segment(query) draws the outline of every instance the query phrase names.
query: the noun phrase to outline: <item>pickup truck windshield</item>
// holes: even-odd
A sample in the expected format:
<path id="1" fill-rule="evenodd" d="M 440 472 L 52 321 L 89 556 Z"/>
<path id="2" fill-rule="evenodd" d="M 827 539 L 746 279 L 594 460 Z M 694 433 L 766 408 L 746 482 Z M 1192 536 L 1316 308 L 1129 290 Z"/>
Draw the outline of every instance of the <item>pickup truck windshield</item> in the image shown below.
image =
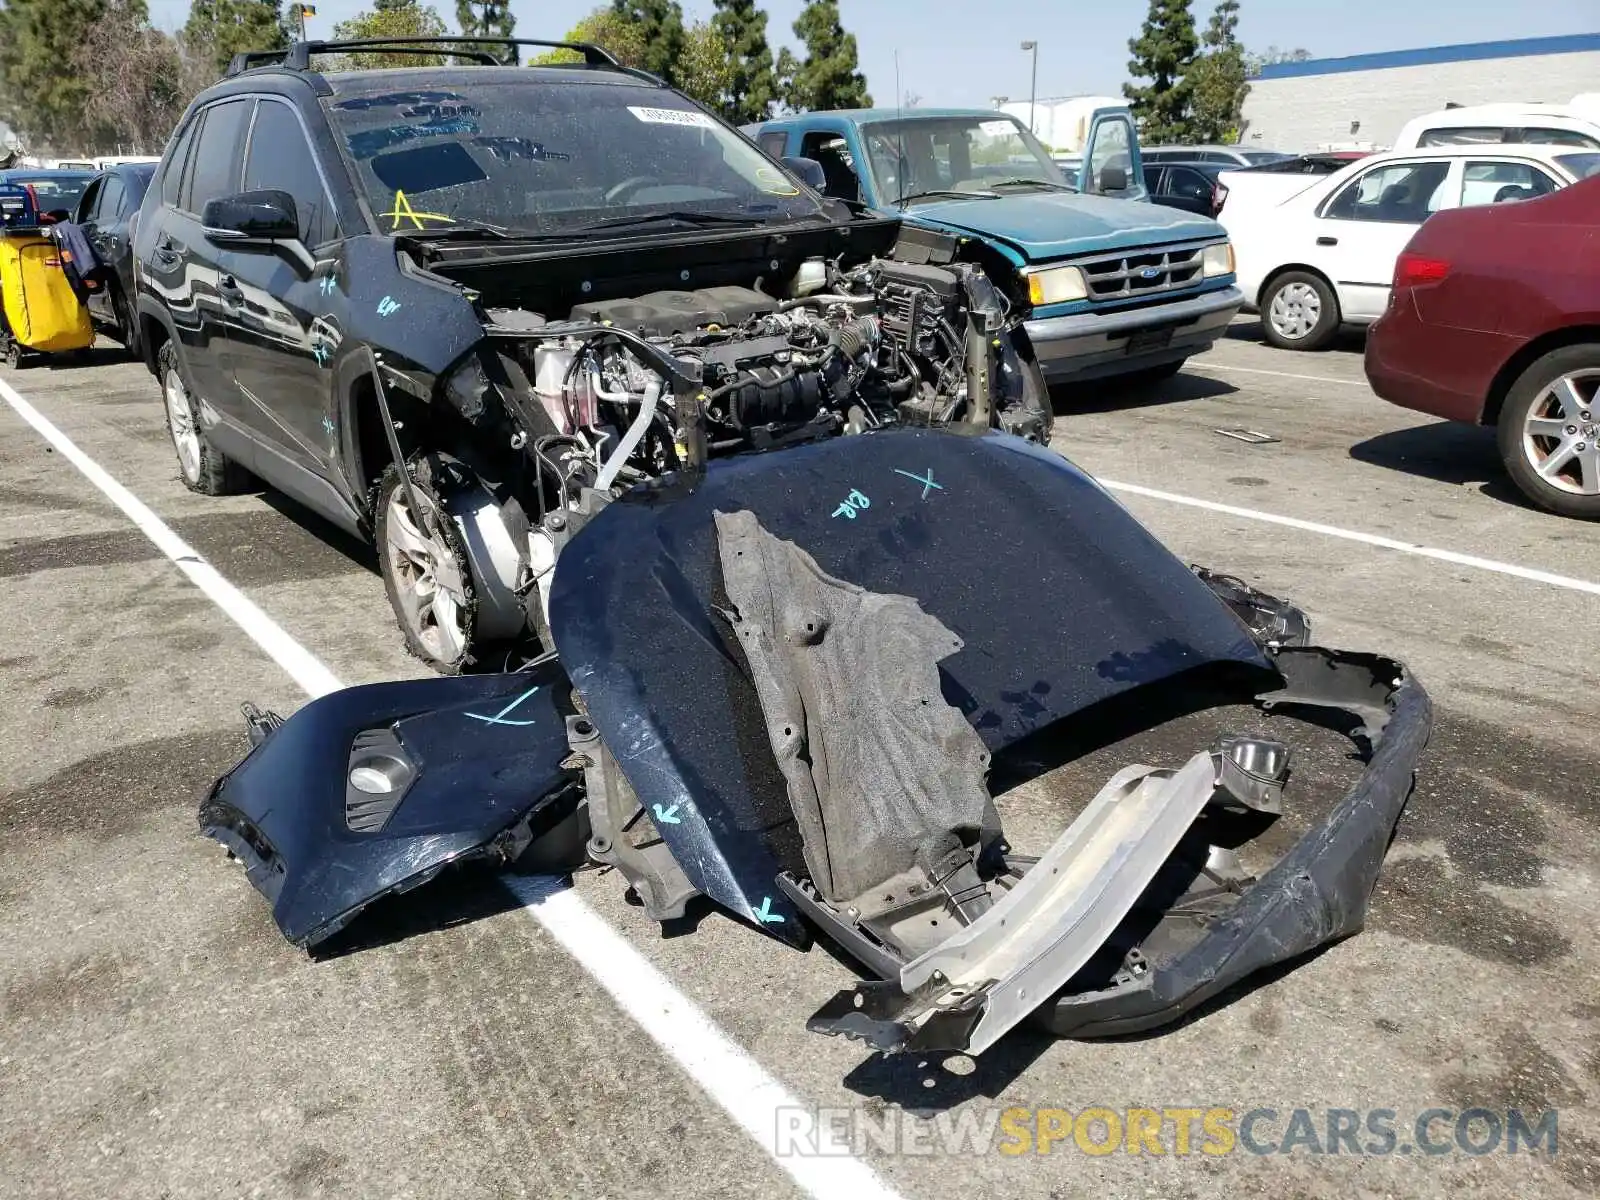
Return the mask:
<path id="1" fill-rule="evenodd" d="M 996 188 L 1029 187 L 1054 190 L 1072 187 L 1036 138 L 1013 117 L 997 114 L 945 117 L 915 117 L 868 124 L 861 130 L 877 192 L 888 203 L 932 193 L 965 192 L 993 195 Z"/>
<path id="2" fill-rule="evenodd" d="M 819 203 L 736 132 L 669 91 L 637 84 L 540 81 L 530 68 L 530 79 L 460 88 L 344 94 L 328 102 L 329 117 L 384 232 L 405 233 L 475 226 L 538 234 L 574 232 L 600 222 L 670 213 L 782 222 L 819 213 Z"/>

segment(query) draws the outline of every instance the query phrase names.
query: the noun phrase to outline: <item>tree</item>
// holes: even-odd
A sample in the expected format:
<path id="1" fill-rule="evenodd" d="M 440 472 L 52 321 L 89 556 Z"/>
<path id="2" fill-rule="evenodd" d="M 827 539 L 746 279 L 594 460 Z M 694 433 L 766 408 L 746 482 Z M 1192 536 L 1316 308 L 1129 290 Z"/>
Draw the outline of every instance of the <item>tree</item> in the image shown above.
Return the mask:
<path id="1" fill-rule="evenodd" d="M 1179 142 L 1188 138 L 1192 84 L 1185 78 L 1199 48 L 1188 0 L 1151 0 L 1140 36 L 1129 41 L 1129 50 L 1133 57 L 1127 66 L 1134 79 L 1149 79 L 1149 84 L 1124 83 L 1122 91 L 1141 123 L 1141 137 L 1150 143 Z"/>
<path id="2" fill-rule="evenodd" d="M 283 49 L 289 44 L 289 35 L 283 20 L 279 0 L 193 0 L 188 20 L 183 31 L 183 39 L 189 46 L 209 53 L 219 75 L 225 70 L 234 55 L 243 51 Z"/>
<path id="3" fill-rule="evenodd" d="M 1289 50 L 1281 50 L 1272 44 L 1266 51 L 1259 54 L 1250 53 L 1245 55 L 1245 60 L 1248 76 L 1253 78 L 1259 75 L 1263 67 L 1285 62 L 1299 62 L 1309 60 L 1314 56 L 1302 47 Z"/>
<path id="4" fill-rule="evenodd" d="M 510 9 L 509 0 L 457 0 L 456 5 L 457 24 L 462 35 L 485 37 L 511 37 L 515 31 L 516 19 Z"/>
<path id="5" fill-rule="evenodd" d="M 728 79 L 720 105 L 726 117 L 736 124 L 759 122 L 768 118 L 778 93 L 772 53 L 766 37 L 767 15 L 753 0 L 715 0 L 715 12 L 709 24 L 724 45 Z"/>
<path id="6" fill-rule="evenodd" d="M 93 77 L 69 66 L 83 40 L 105 9 L 105 0 L 7 0 L 0 10 L 0 117 L 15 128 L 36 151 L 50 146 L 79 152 L 98 143 L 104 132 L 83 112 L 94 86 Z M 142 0 L 138 10 L 144 15 Z"/>
<path id="7" fill-rule="evenodd" d="M 589 43 L 605 49 L 624 66 L 643 69 L 647 48 L 643 26 L 612 8 L 603 7 L 594 11 L 579 21 L 565 36 L 565 41 Z M 539 56 L 533 60 L 533 65 L 554 65 L 582 62 L 582 56 L 575 51 L 557 50 Z"/>
<path id="8" fill-rule="evenodd" d="M 777 71 L 784 106 L 794 111 L 809 111 L 872 106 L 864 76 L 859 72 L 856 38 L 843 30 L 837 0 L 812 0 L 801 12 L 792 29 L 805 47 L 807 57 L 801 62 L 786 48 L 780 52 Z"/>
<path id="9" fill-rule="evenodd" d="M 685 49 L 686 36 L 681 5 L 675 0 L 613 0 L 611 11 L 624 21 L 637 27 L 644 50 L 639 66 L 673 85 L 677 85 L 676 69 Z"/>
<path id="10" fill-rule="evenodd" d="M 96 81 L 85 100 L 84 117 L 100 131 L 99 141 L 106 149 L 124 153 L 159 153 L 193 96 L 214 79 L 210 56 L 186 54 L 179 40 L 150 25 L 142 0 L 106 0 L 104 11 L 87 32 L 71 64 L 72 69 Z"/>
<path id="11" fill-rule="evenodd" d="M 682 91 L 713 110 L 719 110 L 733 121 L 729 98 L 735 80 L 736 62 L 729 45 L 710 22 L 696 22 L 685 31 L 684 47 L 674 67 L 676 86 Z"/>
<path id="12" fill-rule="evenodd" d="M 447 34 L 447 26 L 434 7 L 420 5 L 414 0 L 376 0 L 375 8 L 338 24 L 333 32 L 337 40 L 376 39 L 407 37 L 441 37 Z M 340 56 L 335 69 L 351 70 L 444 65 L 446 56 L 375 52 L 363 52 Z"/>
<path id="13" fill-rule="evenodd" d="M 1239 0 L 1220 0 L 1202 38 L 1206 50 L 1192 65 L 1185 77 L 1191 88 L 1192 104 L 1191 136 L 1201 143 L 1231 143 L 1238 140 L 1242 127 L 1242 107 L 1249 90 L 1244 52 L 1236 37 Z"/>

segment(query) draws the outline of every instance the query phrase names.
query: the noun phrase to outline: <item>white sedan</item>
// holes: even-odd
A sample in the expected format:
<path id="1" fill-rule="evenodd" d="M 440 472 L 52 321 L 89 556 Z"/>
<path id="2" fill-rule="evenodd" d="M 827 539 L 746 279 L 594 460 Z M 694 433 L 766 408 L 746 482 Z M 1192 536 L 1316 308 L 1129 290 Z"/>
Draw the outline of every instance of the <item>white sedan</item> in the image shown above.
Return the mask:
<path id="1" fill-rule="evenodd" d="M 1441 209 L 1533 199 L 1600 172 L 1600 152 L 1527 145 L 1460 145 L 1375 154 L 1298 189 L 1294 177 L 1247 171 L 1223 173 L 1219 181 L 1228 190 L 1219 219 L 1228 230 L 1236 255 L 1238 281 L 1248 307 L 1261 313 L 1265 340 L 1285 349 L 1315 350 L 1330 344 L 1342 324 L 1369 325 L 1381 315 L 1387 305 L 1396 258 L 1428 216 Z"/>

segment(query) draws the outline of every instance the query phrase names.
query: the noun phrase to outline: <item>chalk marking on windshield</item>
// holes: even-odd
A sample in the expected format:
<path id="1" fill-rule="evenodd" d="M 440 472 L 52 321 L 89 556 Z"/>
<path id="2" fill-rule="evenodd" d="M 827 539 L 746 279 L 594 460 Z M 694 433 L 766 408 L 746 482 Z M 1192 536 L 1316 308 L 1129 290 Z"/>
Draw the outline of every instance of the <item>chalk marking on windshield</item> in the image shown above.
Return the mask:
<path id="1" fill-rule="evenodd" d="M 802 193 L 787 180 L 774 168 L 763 166 L 757 168 L 756 175 L 758 183 L 766 194 L 789 196 L 797 196 Z"/>
<path id="2" fill-rule="evenodd" d="M 393 209 L 384 215 L 392 219 L 391 231 L 398 230 L 402 220 L 411 220 L 417 230 L 426 228 L 425 222 L 430 220 L 451 223 L 456 219 L 450 215 L 416 211 L 412 206 L 403 191 L 396 191 Z"/>

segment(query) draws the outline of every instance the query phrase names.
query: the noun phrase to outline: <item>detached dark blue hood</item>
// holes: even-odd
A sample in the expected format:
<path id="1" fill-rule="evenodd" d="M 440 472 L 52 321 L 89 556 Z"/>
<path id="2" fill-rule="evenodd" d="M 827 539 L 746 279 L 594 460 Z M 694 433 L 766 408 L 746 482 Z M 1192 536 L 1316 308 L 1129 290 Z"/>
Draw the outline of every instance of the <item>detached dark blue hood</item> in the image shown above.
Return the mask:
<path id="1" fill-rule="evenodd" d="M 965 643 L 939 666 L 942 689 L 992 751 L 1121 692 L 1220 661 L 1270 670 L 1253 639 L 1216 596 L 1095 482 L 1057 454 L 1008 435 L 897 429 L 715 463 L 696 488 L 645 490 L 605 508 L 565 548 L 558 564 L 549 613 L 555 645 L 588 712 L 647 810 L 657 807 L 676 818 L 658 829 L 693 885 L 776 936 L 803 941 L 802 925 L 773 884 L 779 870 L 801 868 L 799 838 L 752 683 L 728 624 L 714 513 L 752 511 L 766 531 L 807 551 L 826 573 L 871 591 L 912 597 Z"/>

